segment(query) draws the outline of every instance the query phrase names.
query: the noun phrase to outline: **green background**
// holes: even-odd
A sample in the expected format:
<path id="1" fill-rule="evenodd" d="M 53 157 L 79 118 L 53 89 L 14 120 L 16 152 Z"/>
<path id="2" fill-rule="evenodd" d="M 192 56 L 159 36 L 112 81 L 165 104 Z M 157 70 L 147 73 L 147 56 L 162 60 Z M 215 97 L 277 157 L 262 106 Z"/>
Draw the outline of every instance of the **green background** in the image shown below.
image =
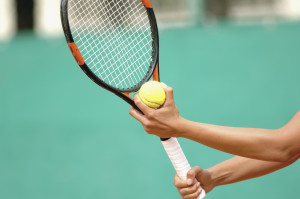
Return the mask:
<path id="1" fill-rule="evenodd" d="M 135 199 L 180 198 L 173 184 L 174 170 L 158 138 L 146 134 L 140 124 L 128 115 L 129 106 L 120 99 L 100 88 L 85 76 L 72 57 L 64 39 L 39 39 L 31 33 L 22 33 L 10 43 L 0 43 L 1 68 L 0 82 L 0 199 L 83 199 L 107 198 L 111 199 L 128 198 Z M 239 26 L 224 24 L 214 26 L 164 30 L 160 32 L 160 68 L 162 81 L 174 88 L 176 103 L 183 117 L 191 120 L 221 125 L 264 128 L 280 128 L 300 109 L 300 55 L 300 23 L 281 23 L 268 26 L 257 25 Z M 299 198 L 300 162 L 298 161 L 289 167 L 267 176 L 231 185 L 219 187 L 206 197 L 210 199 L 223 198 L 239 199 L 266 198 L 278 199 L 287 198 Z M 231 157 L 231 155 L 214 150 L 185 139 L 179 140 L 191 164 L 208 168 Z"/>

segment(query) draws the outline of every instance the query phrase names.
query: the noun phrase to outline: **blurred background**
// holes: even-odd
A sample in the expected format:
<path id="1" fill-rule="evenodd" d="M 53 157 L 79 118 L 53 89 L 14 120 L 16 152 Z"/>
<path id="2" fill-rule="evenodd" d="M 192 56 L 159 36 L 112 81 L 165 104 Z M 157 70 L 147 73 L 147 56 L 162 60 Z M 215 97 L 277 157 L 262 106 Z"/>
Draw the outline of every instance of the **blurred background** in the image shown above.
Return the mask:
<path id="1" fill-rule="evenodd" d="M 158 139 L 145 133 L 141 125 L 128 115 L 129 106 L 123 101 L 97 86 L 84 75 L 73 59 L 65 41 L 60 23 L 60 0 L 0 0 L 0 140 L 0 199 L 49 199 L 130 198 L 135 199 L 180 198 L 173 184 L 174 170 Z M 176 102 L 183 117 L 195 121 L 221 125 L 260 128 L 279 128 L 288 122 L 300 108 L 299 76 L 300 72 L 300 0 L 151 0 L 156 13 L 160 32 L 160 61 L 162 81 L 174 88 Z M 299 198 L 300 165 L 299 161 L 285 169 L 263 177 L 217 188 L 206 197 L 210 199 L 225 198 L 237 199 L 268 198 L 276 199 L 287 198 Z M 208 168 L 233 156 L 184 139 L 179 140 L 192 166 L 197 165 Z"/>

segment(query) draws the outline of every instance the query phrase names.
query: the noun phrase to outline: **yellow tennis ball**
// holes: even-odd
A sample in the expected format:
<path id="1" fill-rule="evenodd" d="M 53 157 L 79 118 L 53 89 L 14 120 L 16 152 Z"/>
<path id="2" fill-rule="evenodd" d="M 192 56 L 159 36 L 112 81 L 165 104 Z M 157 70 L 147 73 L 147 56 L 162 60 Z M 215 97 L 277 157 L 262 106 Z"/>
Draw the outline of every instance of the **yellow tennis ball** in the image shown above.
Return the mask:
<path id="1" fill-rule="evenodd" d="M 146 83 L 140 88 L 139 95 L 139 96 L 143 103 L 152 108 L 158 108 L 163 105 L 166 99 L 166 94 L 163 86 L 161 83 L 154 81 L 150 81 Z"/>

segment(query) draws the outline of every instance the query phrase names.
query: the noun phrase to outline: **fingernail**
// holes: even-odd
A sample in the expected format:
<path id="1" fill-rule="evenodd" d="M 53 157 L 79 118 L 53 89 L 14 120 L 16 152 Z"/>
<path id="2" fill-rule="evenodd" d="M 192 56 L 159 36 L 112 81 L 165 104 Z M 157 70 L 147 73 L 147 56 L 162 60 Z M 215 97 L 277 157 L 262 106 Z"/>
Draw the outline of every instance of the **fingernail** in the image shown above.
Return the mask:
<path id="1" fill-rule="evenodd" d="M 200 187 L 200 183 L 198 181 L 197 186 L 198 187 Z"/>
<path id="2" fill-rule="evenodd" d="M 192 179 L 188 179 L 187 182 L 188 185 L 190 185 L 194 182 L 193 181 Z"/>

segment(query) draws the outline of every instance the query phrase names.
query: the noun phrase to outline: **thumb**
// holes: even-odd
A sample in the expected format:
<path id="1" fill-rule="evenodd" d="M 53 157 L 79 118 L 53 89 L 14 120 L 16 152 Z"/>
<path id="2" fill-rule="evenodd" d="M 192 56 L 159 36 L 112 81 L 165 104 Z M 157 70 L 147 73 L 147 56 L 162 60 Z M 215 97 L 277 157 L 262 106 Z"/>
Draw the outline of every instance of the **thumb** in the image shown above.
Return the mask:
<path id="1" fill-rule="evenodd" d="M 197 166 L 195 167 L 194 167 L 188 171 L 187 176 L 187 183 L 188 185 L 192 185 L 195 181 L 195 178 L 201 174 L 203 170 L 203 169 Z"/>

